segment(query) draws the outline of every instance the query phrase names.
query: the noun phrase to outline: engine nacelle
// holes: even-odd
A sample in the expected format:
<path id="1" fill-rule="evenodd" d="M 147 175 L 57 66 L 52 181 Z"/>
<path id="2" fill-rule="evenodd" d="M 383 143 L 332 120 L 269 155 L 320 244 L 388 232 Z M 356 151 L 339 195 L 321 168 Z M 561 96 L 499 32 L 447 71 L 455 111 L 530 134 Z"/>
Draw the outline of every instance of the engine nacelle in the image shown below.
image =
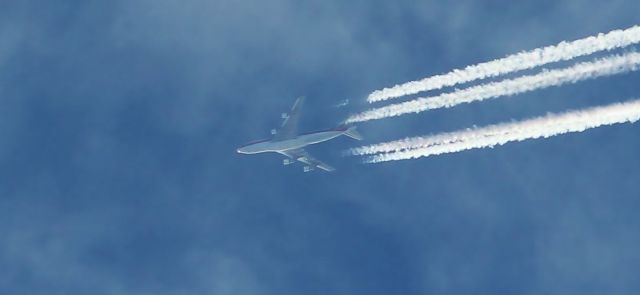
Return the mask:
<path id="1" fill-rule="evenodd" d="M 313 171 L 314 169 L 313 167 L 309 166 L 304 166 L 304 168 L 303 168 L 305 173 L 308 172 Z"/>
<path id="2" fill-rule="evenodd" d="M 271 132 L 272 135 L 276 135 L 277 134 L 277 130 L 276 129 L 272 129 Z"/>
<path id="3" fill-rule="evenodd" d="M 281 116 L 282 119 L 286 119 L 290 117 L 289 116 L 287 113 L 282 113 Z"/>
<path id="4" fill-rule="evenodd" d="M 283 161 L 283 165 L 289 165 L 294 163 L 295 162 L 289 159 L 284 159 Z"/>

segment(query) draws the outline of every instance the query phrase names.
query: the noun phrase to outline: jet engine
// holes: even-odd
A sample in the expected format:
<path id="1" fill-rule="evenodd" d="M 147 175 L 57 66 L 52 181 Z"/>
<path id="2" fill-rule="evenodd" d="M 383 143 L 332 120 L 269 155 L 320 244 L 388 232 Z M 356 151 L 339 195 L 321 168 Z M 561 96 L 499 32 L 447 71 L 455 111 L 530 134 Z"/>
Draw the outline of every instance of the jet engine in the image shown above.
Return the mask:
<path id="1" fill-rule="evenodd" d="M 304 172 L 309 172 L 314 170 L 314 168 L 310 166 L 304 166 Z"/>
<path id="2" fill-rule="evenodd" d="M 294 163 L 295 162 L 289 159 L 285 159 L 284 158 L 283 163 L 284 166 L 289 165 Z"/>

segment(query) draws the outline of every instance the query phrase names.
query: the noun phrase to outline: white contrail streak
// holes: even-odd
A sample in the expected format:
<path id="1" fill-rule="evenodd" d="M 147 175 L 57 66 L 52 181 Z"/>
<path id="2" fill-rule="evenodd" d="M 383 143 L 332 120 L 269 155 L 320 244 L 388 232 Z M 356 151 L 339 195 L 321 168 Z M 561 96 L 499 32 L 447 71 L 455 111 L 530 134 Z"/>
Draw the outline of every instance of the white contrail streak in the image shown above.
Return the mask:
<path id="1" fill-rule="evenodd" d="M 614 104 L 606 106 L 596 107 L 559 114 L 550 114 L 546 116 L 513 123 L 505 123 L 474 129 L 421 138 L 415 138 L 408 144 L 398 143 L 394 148 L 397 152 L 378 154 L 369 158 L 366 162 L 373 163 L 416 158 L 455 152 L 478 148 L 492 147 L 510 142 L 528 140 L 526 139 L 546 138 L 572 132 L 581 132 L 585 130 L 602 126 L 623 123 L 632 123 L 640 120 L 640 99 L 627 102 Z"/>
<path id="2" fill-rule="evenodd" d="M 444 133 L 423 137 L 413 137 L 382 143 L 350 149 L 348 154 L 357 156 L 370 155 L 381 153 L 386 153 L 406 151 L 412 149 L 423 148 L 431 146 L 449 144 L 463 140 L 468 140 L 478 135 L 475 129 L 469 129 L 448 133 Z M 481 135 L 484 136 L 496 135 L 499 133 L 488 133 L 490 132 Z M 494 130 L 494 132 L 499 132 L 499 130 Z"/>
<path id="3" fill-rule="evenodd" d="M 508 73 L 532 68 L 546 64 L 571 59 L 601 51 L 625 47 L 640 42 L 640 26 L 636 26 L 623 30 L 615 30 L 608 33 L 568 42 L 562 42 L 556 45 L 536 49 L 511 55 L 504 58 L 469 66 L 463 69 L 457 69 L 445 74 L 429 77 L 419 81 L 414 81 L 372 92 L 366 99 L 370 102 L 380 101 L 444 87 L 500 75 Z"/>
<path id="4" fill-rule="evenodd" d="M 621 56 L 613 56 L 589 62 L 580 63 L 568 68 L 549 70 L 545 70 L 538 74 L 525 76 L 476 86 L 432 97 L 418 98 L 414 100 L 373 109 L 352 116 L 347 119 L 345 123 L 353 123 L 397 116 L 409 113 L 417 113 L 428 110 L 455 106 L 459 104 L 518 94 L 549 87 L 562 85 L 568 83 L 573 83 L 583 80 L 637 70 L 640 64 L 640 53 L 631 52 Z"/>

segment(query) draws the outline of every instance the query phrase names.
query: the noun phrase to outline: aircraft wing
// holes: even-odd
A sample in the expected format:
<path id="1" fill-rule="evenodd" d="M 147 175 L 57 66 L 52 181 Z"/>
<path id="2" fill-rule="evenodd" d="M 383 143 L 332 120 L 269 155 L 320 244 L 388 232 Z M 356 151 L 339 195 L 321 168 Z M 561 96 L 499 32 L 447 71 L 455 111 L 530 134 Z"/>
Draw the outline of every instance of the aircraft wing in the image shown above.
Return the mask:
<path id="1" fill-rule="evenodd" d="M 294 160 L 296 160 L 307 165 L 309 168 L 305 168 L 305 172 L 318 168 L 328 172 L 336 170 L 332 167 L 314 158 L 307 152 L 303 149 L 295 149 L 293 150 L 289 150 L 281 152 L 284 155 Z"/>
<path id="2" fill-rule="evenodd" d="M 300 97 L 296 99 L 296 100 L 291 110 L 288 114 L 283 114 L 283 118 L 284 120 L 274 136 L 273 140 L 278 141 L 294 138 L 297 134 L 298 123 L 300 116 L 300 111 L 302 107 L 304 101 L 304 97 Z"/>

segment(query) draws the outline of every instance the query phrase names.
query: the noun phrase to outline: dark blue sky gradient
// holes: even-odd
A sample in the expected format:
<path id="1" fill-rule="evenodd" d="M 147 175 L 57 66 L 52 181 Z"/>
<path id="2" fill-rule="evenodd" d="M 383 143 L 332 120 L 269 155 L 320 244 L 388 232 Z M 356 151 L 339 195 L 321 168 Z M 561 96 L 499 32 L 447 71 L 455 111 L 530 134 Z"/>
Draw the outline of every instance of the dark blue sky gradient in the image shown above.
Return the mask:
<path id="1" fill-rule="evenodd" d="M 48 2 L 8 0 L 0 5 L 0 294 L 602 294 L 638 294 L 640 227 L 640 135 L 637 123 L 611 126 L 579 133 L 409 161 L 365 165 L 357 158 L 341 157 L 343 150 L 361 144 L 345 137 L 308 148 L 311 153 L 339 169 L 333 173 L 302 173 L 301 165 L 282 166 L 282 156 L 272 154 L 249 156 L 234 153 L 246 141 L 267 137 L 297 96 L 307 96 L 301 131 L 334 127 L 349 114 L 368 109 L 365 98 L 370 91 L 521 51 L 640 24 L 640 2 L 628 1 L 395 1 L 322 1 L 311 5 L 296 1 L 167 0 L 61 1 Z M 640 73 L 629 73 L 500 99 L 361 124 L 359 128 L 369 143 L 521 119 L 640 97 Z M 331 107 L 345 99 L 352 101 L 346 108 Z"/>

